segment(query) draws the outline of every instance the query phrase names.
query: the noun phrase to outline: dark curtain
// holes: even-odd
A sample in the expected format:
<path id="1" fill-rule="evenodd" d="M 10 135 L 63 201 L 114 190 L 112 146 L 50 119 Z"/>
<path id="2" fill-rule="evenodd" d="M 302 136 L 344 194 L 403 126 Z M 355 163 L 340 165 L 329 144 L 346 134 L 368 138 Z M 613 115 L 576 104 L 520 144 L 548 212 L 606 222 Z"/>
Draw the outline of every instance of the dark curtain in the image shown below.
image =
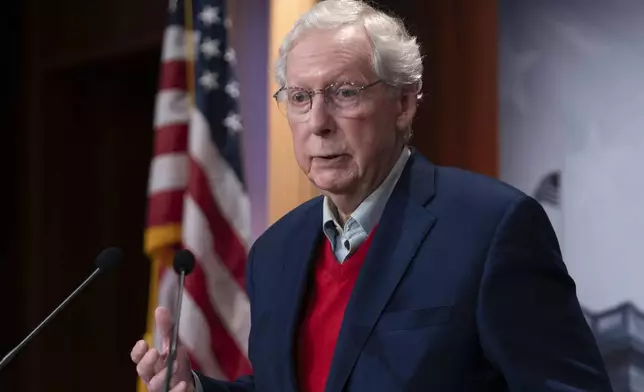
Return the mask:
<path id="1" fill-rule="evenodd" d="M 2 356 L 15 345 L 86 278 L 94 269 L 93 259 L 106 245 L 122 246 L 126 258 L 117 271 L 101 276 L 48 325 L 0 374 L 0 391 L 135 391 L 136 374 L 129 357 L 131 346 L 145 332 L 149 263 L 142 250 L 148 168 L 153 141 L 152 118 L 166 8 L 165 2 L 117 0 L 67 0 L 51 2 L 29 0 L 8 3 L 3 14 L 11 31 L 5 40 L 9 48 L 6 57 L 5 90 L 10 101 L 8 113 L 3 117 L 3 161 L 5 207 L 0 289 L 4 300 L 0 345 Z"/>

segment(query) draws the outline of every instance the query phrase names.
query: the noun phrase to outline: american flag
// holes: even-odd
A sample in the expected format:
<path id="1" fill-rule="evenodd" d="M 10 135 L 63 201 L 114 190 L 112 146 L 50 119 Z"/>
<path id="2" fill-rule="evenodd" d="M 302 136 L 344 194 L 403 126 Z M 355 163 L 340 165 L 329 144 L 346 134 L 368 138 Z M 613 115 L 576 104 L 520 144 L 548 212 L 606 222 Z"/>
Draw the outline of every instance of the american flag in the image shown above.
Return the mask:
<path id="1" fill-rule="evenodd" d="M 180 341 L 189 351 L 193 368 L 218 379 L 230 380 L 252 372 L 247 358 L 250 323 L 250 308 L 244 285 L 246 258 L 251 241 L 250 205 L 245 186 L 241 150 L 241 135 L 242 125 L 238 109 L 239 85 L 233 74 L 236 54 L 229 45 L 228 21 L 225 0 L 170 0 L 169 21 L 164 34 L 160 78 L 154 118 L 155 142 L 149 177 L 147 229 L 145 235 L 145 249 L 153 260 L 151 280 L 147 340 L 160 348 L 160 338 L 154 331 L 154 307 L 163 305 L 173 310 L 177 287 L 177 277 L 171 266 L 173 251 L 180 248 L 190 249 L 198 262 L 193 272 L 186 277 L 179 334 Z"/>

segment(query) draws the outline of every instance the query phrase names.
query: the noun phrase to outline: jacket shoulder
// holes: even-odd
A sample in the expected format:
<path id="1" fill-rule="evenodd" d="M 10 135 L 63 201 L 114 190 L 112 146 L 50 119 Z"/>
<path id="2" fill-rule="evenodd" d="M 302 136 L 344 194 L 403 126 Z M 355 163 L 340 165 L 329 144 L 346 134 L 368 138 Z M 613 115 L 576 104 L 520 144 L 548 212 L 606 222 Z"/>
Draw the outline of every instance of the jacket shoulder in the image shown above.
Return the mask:
<path id="1" fill-rule="evenodd" d="M 518 201 L 524 199 L 531 199 L 533 198 L 517 188 L 498 179 L 481 174 L 453 167 L 443 167 L 437 166 L 435 177 L 436 191 L 436 201 L 440 208 L 452 211 L 458 211 L 473 220 L 479 219 L 497 221 Z"/>
<path id="2" fill-rule="evenodd" d="M 414 158 L 410 162 L 409 178 L 410 192 L 421 192 L 427 189 L 427 185 L 418 185 L 430 181 L 432 192 L 435 196 L 434 201 L 438 200 L 442 204 L 478 207 L 487 207 L 495 205 L 508 205 L 519 199 L 527 196 L 524 192 L 498 179 L 482 174 L 456 167 L 436 165 L 416 151 L 412 156 Z"/>
<path id="3" fill-rule="evenodd" d="M 498 179 L 489 176 L 458 168 L 438 166 L 436 172 L 436 179 L 438 187 L 441 191 L 464 193 L 464 195 L 471 196 L 474 194 L 479 198 L 503 201 L 510 201 L 527 196 L 527 194 L 511 185 Z"/>

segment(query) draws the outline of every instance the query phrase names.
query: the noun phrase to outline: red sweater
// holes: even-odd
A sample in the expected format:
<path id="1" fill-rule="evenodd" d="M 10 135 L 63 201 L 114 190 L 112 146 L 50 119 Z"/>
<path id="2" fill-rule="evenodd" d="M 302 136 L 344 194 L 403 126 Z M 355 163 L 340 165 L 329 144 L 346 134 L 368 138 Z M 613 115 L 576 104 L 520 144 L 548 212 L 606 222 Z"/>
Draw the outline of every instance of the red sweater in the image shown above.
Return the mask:
<path id="1" fill-rule="evenodd" d="M 300 327 L 298 343 L 298 374 L 300 392 L 323 392 L 325 387 L 336 343 L 346 307 L 373 236 L 374 230 L 358 249 L 341 264 L 336 260 L 329 242 L 325 240 L 315 265 L 314 281 L 307 294 L 307 306 L 305 316 Z"/>

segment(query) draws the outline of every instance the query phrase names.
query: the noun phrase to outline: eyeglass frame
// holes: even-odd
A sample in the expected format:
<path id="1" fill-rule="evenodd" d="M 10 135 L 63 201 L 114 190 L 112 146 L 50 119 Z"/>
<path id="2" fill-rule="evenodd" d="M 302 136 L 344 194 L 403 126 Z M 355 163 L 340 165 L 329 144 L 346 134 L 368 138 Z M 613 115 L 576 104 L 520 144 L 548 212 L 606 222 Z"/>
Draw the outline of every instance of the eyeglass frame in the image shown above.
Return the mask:
<path id="1" fill-rule="evenodd" d="M 333 83 L 323 88 L 319 89 L 308 89 L 300 87 L 291 87 L 283 86 L 274 93 L 273 97 L 278 105 L 279 106 L 278 94 L 289 89 L 289 88 L 306 93 L 309 97 L 309 109 L 301 114 L 307 114 L 312 110 L 313 100 L 314 96 L 321 92 L 323 96 L 325 104 L 328 104 L 328 98 L 326 92 L 330 89 L 340 86 L 345 85 L 349 85 L 358 89 L 358 94 L 362 94 L 363 91 L 369 88 L 378 84 L 384 80 L 379 79 L 375 81 L 362 86 L 359 82 L 355 82 L 345 81 Z M 287 98 L 286 103 L 290 102 Z"/>

